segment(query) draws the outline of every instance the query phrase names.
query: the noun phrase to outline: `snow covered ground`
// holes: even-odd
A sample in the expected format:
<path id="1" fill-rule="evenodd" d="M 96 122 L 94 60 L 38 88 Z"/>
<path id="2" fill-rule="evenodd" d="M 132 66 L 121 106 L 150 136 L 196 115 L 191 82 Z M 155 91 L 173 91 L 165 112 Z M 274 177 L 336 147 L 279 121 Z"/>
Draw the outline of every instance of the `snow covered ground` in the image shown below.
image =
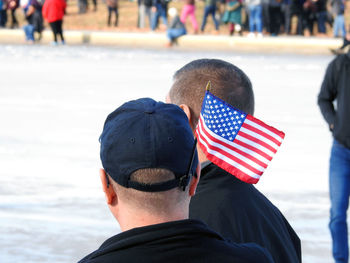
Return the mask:
<path id="1" fill-rule="evenodd" d="M 124 102 L 141 97 L 150 97 L 163 101 L 171 84 L 174 71 L 193 59 L 206 57 L 224 59 L 242 68 L 253 81 L 256 100 L 256 116 L 286 133 L 286 138 L 279 151 L 257 186 L 263 192 L 278 206 L 288 219 L 302 240 L 304 262 L 331 262 L 330 237 L 327 226 L 329 205 L 328 194 L 328 162 L 331 137 L 317 107 L 316 99 L 326 66 L 332 57 L 326 56 L 243 54 L 234 53 L 134 50 L 94 47 L 0 46 L 0 263 L 25 262 L 29 263 L 60 262 L 75 262 L 99 246 L 105 239 L 118 232 L 119 228 L 105 205 L 98 174 L 100 165 L 98 140 L 106 115 Z"/>

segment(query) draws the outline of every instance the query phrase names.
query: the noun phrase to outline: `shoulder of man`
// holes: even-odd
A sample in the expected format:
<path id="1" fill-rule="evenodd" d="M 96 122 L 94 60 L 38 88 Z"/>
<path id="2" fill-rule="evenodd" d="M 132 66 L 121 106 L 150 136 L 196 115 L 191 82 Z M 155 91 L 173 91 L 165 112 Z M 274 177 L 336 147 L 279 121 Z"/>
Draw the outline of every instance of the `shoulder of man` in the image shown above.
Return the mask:
<path id="1" fill-rule="evenodd" d="M 235 256 L 241 260 L 236 262 L 253 263 L 270 263 L 274 262 L 272 257 L 269 251 L 266 249 L 257 244 L 253 243 L 248 243 L 238 244 L 229 242 L 230 245 L 235 248 Z"/>
<path id="2" fill-rule="evenodd" d="M 329 64 L 327 70 L 328 77 L 332 77 L 331 76 L 337 81 L 338 79 L 344 71 L 342 71 L 342 69 L 345 65 L 349 66 L 350 64 L 350 53 L 345 53 L 347 54 L 340 54 L 335 57 Z"/>

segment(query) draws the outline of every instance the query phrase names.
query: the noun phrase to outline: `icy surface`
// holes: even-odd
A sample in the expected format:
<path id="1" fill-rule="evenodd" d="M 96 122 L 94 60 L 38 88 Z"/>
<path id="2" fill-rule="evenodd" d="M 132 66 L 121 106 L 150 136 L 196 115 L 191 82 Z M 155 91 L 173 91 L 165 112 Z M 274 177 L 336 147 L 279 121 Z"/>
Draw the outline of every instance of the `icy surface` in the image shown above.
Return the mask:
<path id="1" fill-rule="evenodd" d="M 244 70 L 251 79 L 254 86 L 256 102 L 256 116 L 286 132 L 285 141 L 257 187 L 269 197 L 286 216 L 302 240 L 304 262 L 331 262 L 330 237 L 327 227 L 329 206 L 328 193 L 328 162 L 331 137 L 317 107 L 316 100 L 325 69 L 332 56 L 270 55 L 255 55 L 230 53 L 136 50 L 90 47 L 0 46 L 0 258 L 0 262 L 9 263 L 75 262 L 98 247 L 104 240 L 120 231 L 118 226 L 105 204 L 99 181 L 98 170 L 100 166 L 98 140 L 106 115 L 127 100 L 148 96 L 163 101 L 172 81 L 174 71 L 193 59 L 207 57 L 224 59 L 235 64 Z"/>

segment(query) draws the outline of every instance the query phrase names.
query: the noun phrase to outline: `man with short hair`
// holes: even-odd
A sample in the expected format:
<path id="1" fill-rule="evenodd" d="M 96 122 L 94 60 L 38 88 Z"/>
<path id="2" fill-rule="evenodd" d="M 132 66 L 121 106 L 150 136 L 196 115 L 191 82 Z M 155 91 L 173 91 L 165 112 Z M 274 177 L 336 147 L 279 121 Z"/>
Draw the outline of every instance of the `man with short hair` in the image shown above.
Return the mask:
<path id="1" fill-rule="evenodd" d="M 210 227 L 227 238 L 235 242 L 254 242 L 268 249 L 276 263 L 292 263 L 301 262 L 301 248 L 300 239 L 279 210 L 261 193 L 252 185 L 241 181 L 209 161 L 201 149 L 197 147 L 199 160 L 202 164 L 201 177 L 197 190 L 197 194 L 192 199 L 190 205 L 190 218 L 202 220 Z M 175 73 L 172 86 L 167 97 L 167 101 L 179 105 L 187 115 L 193 132 L 197 125 L 205 92 L 205 85 L 211 80 L 211 93 L 235 107 L 253 116 L 254 110 L 254 96 L 251 82 L 246 74 L 233 64 L 218 59 L 199 59 L 189 63 Z"/>
<path id="2" fill-rule="evenodd" d="M 106 120 L 102 134 L 100 138 L 101 148 L 100 155 L 103 167 L 100 173 L 103 189 L 110 210 L 119 223 L 123 232 L 105 241 L 100 248 L 80 261 L 93 263 L 104 262 L 125 262 L 129 263 L 152 262 L 182 262 L 220 262 L 257 263 L 274 262 L 266 250 L 255 244 L 235 244 L 227 242 L 218 234 L 210 229 L 200 221 L 188 219 L 190 197 L 194 195 L 200 175 L 200 170 L 195 146 L 195 141 L 186 116 L 178 106 L 154 101 L 146 98 L 128 102 L 124 104 L 109 115 Z"/>

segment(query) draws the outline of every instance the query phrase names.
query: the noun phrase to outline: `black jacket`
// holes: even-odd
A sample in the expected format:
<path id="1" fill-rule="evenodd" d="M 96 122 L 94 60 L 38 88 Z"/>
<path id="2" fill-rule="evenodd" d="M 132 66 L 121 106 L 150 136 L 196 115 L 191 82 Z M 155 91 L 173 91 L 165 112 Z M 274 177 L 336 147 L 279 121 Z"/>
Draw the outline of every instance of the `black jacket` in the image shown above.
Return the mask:
<path id="1" fill-rule="evenodd" d="M 170 29 L 185 29 L 185 25 L 181 22 L 180 18 L 177 14 L 177 16 L 175 16 L 174 20 L 173 18 L 169 26 L 167 27 Z"/>
<path id="2" fill-rule="evenodd" d="M 321 90 L 318 96 L 318 104 L 321 110 L 323 116 L 329 125 L 335 125 L 332 131 L 334 138 L 346 147 L 350 149 L 350 52 L 337 56 L 328 66 L 321 88 Z M 337 108 L 335 109 L 333 102 L 336 101 Z"/>
<path id="3" fill-rule="evenodd" d="M 271 254 L 276 263 L 294 263 L 301 262 L 301 246 L 299 238 L 280 211 L 261 193 L 252 185 L 243 182 L 212 163 L 203 166 L 200 181 L 195 196 L 191 199 L 190 208 L 190 218 L 202 220 L 211 228 L 221 234 L 226 238 L 238 243 L 254 242 L 266 248 Z"/>
<path id="4" fill-rule="evenodd" d="M 218 234 L 208 229 L 206 225 L 199 221 L 195 220 L 182 220 L 132 229 L 119 234 L 105 241 L 100 248 L 80 261 L 80 263 L 110 263 L 114 262 L 121 263 L 184 263 L 189 262 L 207 263 L 219 262 L 246 263 L 262 263 L 273 262 L 269 253 L 264 249 L 254 244 L 235 244 L 227 242 Z"/>

